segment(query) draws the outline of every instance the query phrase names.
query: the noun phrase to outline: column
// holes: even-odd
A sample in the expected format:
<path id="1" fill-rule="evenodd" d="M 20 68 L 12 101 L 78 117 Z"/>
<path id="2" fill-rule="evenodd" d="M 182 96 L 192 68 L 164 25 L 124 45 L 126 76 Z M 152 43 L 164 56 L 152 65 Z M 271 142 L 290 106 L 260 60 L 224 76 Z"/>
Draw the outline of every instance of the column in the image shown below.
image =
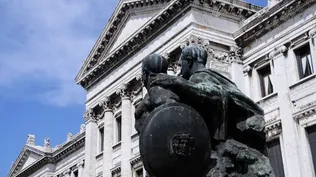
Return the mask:
<path id="1" fill-rule="evenodd" d="M 83 177 L 83 171 L 84 161 L 81 161 L 81 162 L 77 164 L 78 172 L 78 177 Z"/>
<path id="2" fill-rule="evenodd" d="M 70 169 L 68 169 L 64 172 L 63 173 L 63 177 L 70 177 L 70 171 L 71 173 Z"/>
<path id="3" fill-rule="evenodd" d="M 131 96 L 129 91 L 127 85 L 124 85 L 121 90 L 122 110 L 122 131 L 121 152 L 121 176 L 126 177 L 131 177 L 132 175 L 130 160 L 132 156 L 131 150 L 131 146 L 132 124 L 132 120 L 133 116 L 132 115 L 132 111 Z"/>
<path id="4" fill-rule="evenodd" d="M 232 69 L 231 70 L 232 80 L 243 93 L 246 93 L 245 86 L 245 79 L 243 75 L 243 70 L 241 61 L 237 60 L 233 60 L 231 66 Z"/>
<path id="5" fill-rule="evenodd" d="M 297 127 L 293 117 L 292 118 L 291 103 L 292 105 L 290 98 L 288 80 L 286 72 L 285 58 L 284 54 L 288 51 L 287 50 L 286 46 L 281 46 L 274 51 L 270 53 L 269 58 L 273 59 L 274 65 L 275 83 L 275 87 L 278 94 L 279 107 L 283 133 L 284 154 L 286 154 L 285 158 L 284 167 L 285 173 L 287 177 L 302 177 L 301 173 L 300 159 L 298 149 L 299 145 L 297 135 Z"/>
<path id="6" fill-rule="evenodd" d="M 71 176 L 70 174 L 71 177 L 75 177 L 74 171 L 71 171 Z"/>
<path id="7" fill-rule="evenodd" d="M 249 65 L 243 70 L 245 81 L 245 85 L 244 89 L 245 89 L 244 93 L 250 98 L 251 98 L 251 91 L 250 86 L 251 88 L 250 84 L 251 85 L 250 81 L 250 77 L 252 69 Z"/>
<path id="8" fill-rule="evenodd" d="M 84 117 L 86 122 L 85 141 L 85 162 L 84 167 L 85 165 L 84 172 L 84 177 L 95 177 L 96 175 L 96 158 L 95 158 L 97 151 L 97 133 L 98 129 L 97 127 L 96 116 L 93 110 L 91 109 L 86 112 Z"/>
<path id="9" fill-rule="evenodd" d="M 113 107 L 109 98 L 106 97 L 102 102 L 102 105 L 104 113 L 104 120 L 103 118 L 104 124 L 104 141 L 103 160 L 103 177 L 112 177 L 111 171 L 112 165 L 112 159 L 113 147 L 112 149 L 113 143 L 113 124 L 114 120 Z"/>

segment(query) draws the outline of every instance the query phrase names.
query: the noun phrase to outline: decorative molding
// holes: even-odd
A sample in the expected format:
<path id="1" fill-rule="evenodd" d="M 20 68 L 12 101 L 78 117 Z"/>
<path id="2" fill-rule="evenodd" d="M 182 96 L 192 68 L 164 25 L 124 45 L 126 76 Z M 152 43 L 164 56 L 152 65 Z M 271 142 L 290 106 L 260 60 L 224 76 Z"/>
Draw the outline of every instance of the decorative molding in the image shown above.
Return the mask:
<path id="1" fill-rule="evenodd" d="M 130 89 L 129 88 L 129 84 L 123 84 L 116 92 L 116 94 L 120 95 L 123 101 L 124 100 L 131 100 L 131 98 L 132 94 Z"/>
<path id="2" fill-rule="evenodd" d="M 116 49 L 113 52 L 109 53 L 105 56 L 100 58 L 101 54 L 100 52 L 96 52 L 95 54 L 97 59 L 92 60 L 88 58 L 87 62 L 93 61 L 93 62 L 86 73 L 82 74 L 76 78 L 77 83 L 86 89 L 90 88 L 93 84 L 102 78 L 107 74 L 119 66 L 122 62 L 126 60 L 128 55 L 132 54 L 139 50 L 142 46 L 170 22 L 174 19 L 179 17 L 180 12 L 191 6 L 197 6 L 196 0 L 175 0 L 170 3 L 165 9 L 160 12 L 144 26 L 132 35 L 128 40 L 123 43 Z M 226 10 L 229 14 L 235 13 L 239 16 L 248 17 L 253 14 L 260 9 L 258 6 L 254 6 L 248 3 L 243 2 L 239 1 L 234 1 L 234 3 L 226 2 L 218 2 L 210 1 L 212 5 L 205 7 L 213 10 L 223 15 L 225 14 L 220 7 L 224 9 L 239 9 L 237 10 L 232 10 L 229 12 Z M 105 32 L 106 36 L 104 41 L 107 42 L 114 34 L 110 32 Z M 96 44 L 96 48 L 102 44 Z M 126 12 L 126 11 L 121 13 L 123 16 Z M 147 0 L 141 0 L 141 2 L 145 2 Z M 199 7 L 204 5 L 198 4 Z M 238 20 L 243 19 L 239 17 Z"/>
<path id="3" fill-rule="evenodd" d="M 298 120 L 310 117 L 316 114 L 316 106 L 314 106 L 308 109 L 304 109 L 306 110 L 301 111 L 298 113 L 294 115 L 294 119 Z"/>
<path id="4" fill-rule="evenodd" d="M 33 135 L 29 134 L 27 138 L 27 140 L 26 144 L 31 146 L 35 146 L 35 135 Z"/>
<path id="5" fill-rule="evenodd" d="M 26 149 L 32 151 L 36 150 L 35 151 L 34 153 L 38 151 L 44 155 L 39 155 L 42 157 L 27 168 L 23 169 L 20 171 L 14 173 L 13 172 L 13 171 L 9 173 L 8 177 L 12 177 L 12 174 L 16 175 L 13 177 L 22 177 L 29 176 L 39 169 L 43 167 L 48 164 L 56 164 L 61 161 L 61 160 L 66 158 L 74 152 L 78 150 L 83 147 L 84 147 L 85 141 L 85 135 L 86 134 L 82 133 L 78 135 L 75 135 L 73 140 L 70 142 L 68 142 L 52 152 L 46 152 L 31 148 L 32 147 L 30 147 Z"/>
<path id="6" fill-rule="evenodd" d="M 77 165 L 76 164 L 77 168 L 83 168 L 84 164 L 84 160 L 80 161 Z"/>
<path id="7" fill-rule="evenodd" d="M 90 121 L 97 121 L 97 117 L 93 109 L 94 108 L 91 108 L 87 110 L 84 115 L 84 118 L 87 123 Z"/>
<path id="8" fill-rule="evenodd" d="M 241 58 L 241 48 L 238 47 L 230 46 L 230 51 L 228 51 L 226 52 L 214 49 L 209 40 L 208 39 L 204 39 L 200 37 L 194 36 L 196 35 L 192 35 L 189 37 L 184 41 L 180 44 L 180 48 L 182 48 L 182 49 L 187 46 L 193 45 L 198 45 L 205 49 L 208 53 L 209 57 L 211 57 L 211 59 L 216 60 L 223 62 L 230 63 L 235 62 L 242 63 Z"/>
<path id="9" fill-rule="evenodd" d="M 138 133 L 134 133 L 131 137 L 132 142 L 134 142 L 138 140 L 139 140 L 139 134 Z"/>
<path id="10" fill-rule="evenodd" d="M 110 97 L 104 97 L 106 98 L 102 99 L 98 105 L 103 109 L 103 112 L 113 112 L 113 105 L 111 101 Z"/>
<path id="11" fill-rule="evenodd" d="M 264 108 L 268 106 L 277 102 L 278 100 L 278 95 L 276 91 L 275 93 L 273 93 L 263 98 L 259 101 L 257 103 L 260 107 Z"/>
<path id="12" fill-rule="evenodd" d="M 111 171 L 112 175 L 119 174 L 121 171 L 121 164 L 118 164 L 118 165 L 112 168 Z"/>
<path id="13" fill-rule="evenodd" d="M 270 51 L 269 58 L 269 59 L 273 59 L 277 57 L 278 55 L 285 54 L 287 52 L 288 48 L 284 45 L 281 46 L 276 48 L 271 52 Z"/>
<path id="14" fill-rule="evenodd" d="M 281 120 L 279 119 L 275 121 L 271 124 L 266 126 L 265 130 L 266 134 L 266 139 L 268 140 L 272 139 L 277 136 L 281 134 L 282 130 L 282 127 Z"/>
<path id="15" fill-rule="evenodd" d="M 243 73 L 249 75 L 251 74 L 249 73 L 251 73 L 253 68 L 251 66 L 247 65 L 244 69 L 243 67 Z"/>
<path id="16" fill-rule="evenodd" d="M 307 0 L 301 1 L 303 0 L 294 1 L 284 0 L 269 9 L 265 8 L 252 18 L 237 31 L 236 31 L 234 35 L 236 39 L 238 45 L 242 47 L 247 46 L 252 42 L 274 29 L 303 11 L 307 8 L 315 4 L 316 0 Z"/>
<path id="17" fill-rule="evenodd" d="M 142 163 L 140 155 L 139 155 L 135 157 L 130 160 L 130 161 L 132 168 L 137 168 L 143 165 L 143 163 Z"/>
<path id="18" fill-rule="evenodd" d="M 290 86 L 290 91 L 291 95 L 294 95 L 300 92 L 304 89 L 305 89 L 314 85 L 316 85 L 316 74 L 314 74 L 312 75 L 307 77 Z"/>
<path id="19" fill-rule="evenodd" d="M 70 174 L 71 170 L 70 169 L 66 169 L 63 173 L 63 176 L 65 176 L 69 174 Z"/>
<path id="20" fill-rule="evenodd" d="M 314 38 L 316 35 L 316 28 L 315 27 L 308 32 L 308 36 L 311 38 Z"/>

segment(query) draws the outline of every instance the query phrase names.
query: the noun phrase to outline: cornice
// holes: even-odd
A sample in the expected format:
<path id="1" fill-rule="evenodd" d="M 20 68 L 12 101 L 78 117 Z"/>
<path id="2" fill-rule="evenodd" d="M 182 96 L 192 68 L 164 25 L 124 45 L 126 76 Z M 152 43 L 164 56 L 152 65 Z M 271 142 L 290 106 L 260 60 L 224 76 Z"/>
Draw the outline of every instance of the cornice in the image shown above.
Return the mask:
<path id="1" fill-rule="evenodd" d="M 57 150 L 51 153 L 45 153 L 43 157 L 37 161 L 32 164 L 32 165 L 25 169 L 24 169 L 18 173 L 15 177 L 22 177 L 29 176 L 36 171 L 44 166 L 48 164 L 55 164 L 59 162 L 61 160 L 65 158 L 75 151 L 76 151 L 84 146 L 85 142 L 85 133 L 82 133 L 79 135 L 74 139 L 70 142 L 66 144 L 60 149 Z M 11 177 L 12 175 L 11 176 L 9 175 L 8 177 Z"/>
<path id="2" fill-rule="evenodd" d="M 136 0 L 138 1 L 126 2 L 122 3 L 124 4 L 119 4 L 118 7 L 117 11 L 113 14 L 109 22 L 106 26 L 104 30 L 97 41 L 94 47 L 85 61 L 81 69 L 84 69 L 81 74 L 85 74 L 87 72 L 100 61 L 100 58 L 105 49 L 107 48 L 115 34 L 118 30 L 124 21 L 123 19 L 127 16 L 128 16 L 131 10 L 134 10 L 143 7 L 148 6 L 152 6 L 158 4 L 168 3 L 171 0 Z M 80 78 L 75 78 L 78 79 Z"/>
<path id="3" fill-rule="evenodd" d="M 103 59 L 103 57 L 95 59 L 94 64 L 92 64 L 90 69 L 81 77 L 76 79 L 78 84 L 79 84 L 86 89 L 90 88 L 93 84 L 102 78 L 108 73 L 117 68 L 120 64 L 126 60 L 128 56 L 135 53 L 140 50 L 140 48 L 148 42 L 153 36 L 159 32 L 165 27 L 172 21 L 178 18 L 184 11 L 198 3 L 202 5 L 209 6 L 209 8 L 216 9 L 220 14 L 222 10 L 227 11 L 231 13 L 237 13 L 248 16 L 254 13 L 255 9 L 246 9 L 251 6 L 247 3 L 236 1 L 232 2 L 227 0 L 207 1 L 200 2 L 200 0 L 174 0 L 164 9 L 160 12 L 148 22 L 140 29 L 131 36 L 123 43 L 110 53 L 108 53 Z M 97 55 L 101 56 L 102 52 L 98 52 Z M 242 14 L 236 9 L 241 9 Z M 110 32 L 108 35 L 109 36 L 113 35 Z M 142 0 L 142 2 L 145 1 L 147 0 Z M 110 37 L 105 37 L 105 39 Z"/>
<path id="4" fill-rule="evenodd" d="M 266 126 L 265 130 L 266 134 L 266 139 L 269 140 L 274 138 L 275 137 L 276 137 L 281 134 L 282 130 L 282 124 L 280 119 L 278 119 L 272 122 L 267 125 Z"/>
<path id="5" fill-rule="evenodd" d="M 300 111 L 294 115 L 294 119 L 299 120 L 306 118 L 307 118 L 316 114 L 316 106 L 315 102 L 313 102 L 304 106 L 305 109 L 301 110 L 303 111 Z"/>
<path id="6" fill-rule="evenodd" d="M 236 31 L 234 35 L 236 39 L 237 44 L 242 47 L 246 46 L 253 41 L 259 38 L 270 31 L 274 29 L 289 19 L 293 17 L 307 8 L 314 4 L 316 0 L 284 0 L 269 9 L 263 9 L 253 20 L 246 24 L 237 31 Z"/>
<path id="7" fill-rule="evenodd" d="M 118 165 L 112 168 L 111 171 L 112 175 L 117 174 L 119 174 L 121 171 L 121 164 L 118 164 Z"/>
<path id="8" fill-rule="evenodd" d="M 19 171 L 22 166 L 23 166 L 25 162 L 24 160 L 26 160 L 29 155 L 29 154 L 33 153 L 40 157 L 44 156 L 44 154 L 43 152 L 31 147 L 27 145 L 26 144 L 20 153 L 17 159 L 12 166 L 8 174 L 8 177 L 10 177 L 14 174 Z"/>

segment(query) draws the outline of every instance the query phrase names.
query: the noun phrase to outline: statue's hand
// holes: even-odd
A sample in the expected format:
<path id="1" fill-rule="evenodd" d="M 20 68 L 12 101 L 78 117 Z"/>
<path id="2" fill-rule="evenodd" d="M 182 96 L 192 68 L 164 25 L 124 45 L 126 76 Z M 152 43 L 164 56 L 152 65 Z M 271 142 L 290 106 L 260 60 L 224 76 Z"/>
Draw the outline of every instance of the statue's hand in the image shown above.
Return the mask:
<path id="1" fill-rule="evenodd" d="M 181 84 L 180 80 L 181 78 L 175 76 L 171 76 L 166 74 L 159 74 L 155 76 L 152 80 L 150 84 L 150 87 L 158 86 L 168 89 L 172 89 L 179 85 L 180 84 Z"/>

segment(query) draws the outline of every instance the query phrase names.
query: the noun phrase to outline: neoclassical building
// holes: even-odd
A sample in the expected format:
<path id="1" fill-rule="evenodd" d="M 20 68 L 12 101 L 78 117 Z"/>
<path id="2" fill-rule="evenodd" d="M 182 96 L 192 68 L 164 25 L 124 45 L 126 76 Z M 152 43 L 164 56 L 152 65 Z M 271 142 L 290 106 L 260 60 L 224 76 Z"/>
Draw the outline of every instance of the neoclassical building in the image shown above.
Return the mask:
<path id="1" fill-rule="evenodd" d="M 134 127 L 134 111 L 146 92 L 142 87 L 140 79 L 142 58 L 150 54 L 155 53 L 164 55 L 168 59 L 170 66 L 167 74 L 175 75 L 178 71 L 177 63 L 182 48 L 187 45 L 198 44 L 204 47 L 208 52 L 209 56 L 207 66 L 219 72 L 234 81 L 243 92 L 258 103 L 265 110 L 267 144 L 269 157 L 277 177 L 315 177 L 316 163 L 316 7 L 316 0 L 269 0 L 268 5 L 263 8 L 238 0 L 120 0 L 109 21 L 95 44 L 76 77 L 76 82 L 86 90 L 86 112 L 84 116 L 86 123 L 82 126 L 79 134 L 68 138 L 67 142 L 55 148 L 51 148 L 47 139 L 43 146 L 35 146 L 35 136 L 30 135 L 25 146 L 9 172 L 8 177 L 120 177 L 132 177 L 149 176 L 143 168 L 139 154 L 138 141 L 138 135 Z"/>

